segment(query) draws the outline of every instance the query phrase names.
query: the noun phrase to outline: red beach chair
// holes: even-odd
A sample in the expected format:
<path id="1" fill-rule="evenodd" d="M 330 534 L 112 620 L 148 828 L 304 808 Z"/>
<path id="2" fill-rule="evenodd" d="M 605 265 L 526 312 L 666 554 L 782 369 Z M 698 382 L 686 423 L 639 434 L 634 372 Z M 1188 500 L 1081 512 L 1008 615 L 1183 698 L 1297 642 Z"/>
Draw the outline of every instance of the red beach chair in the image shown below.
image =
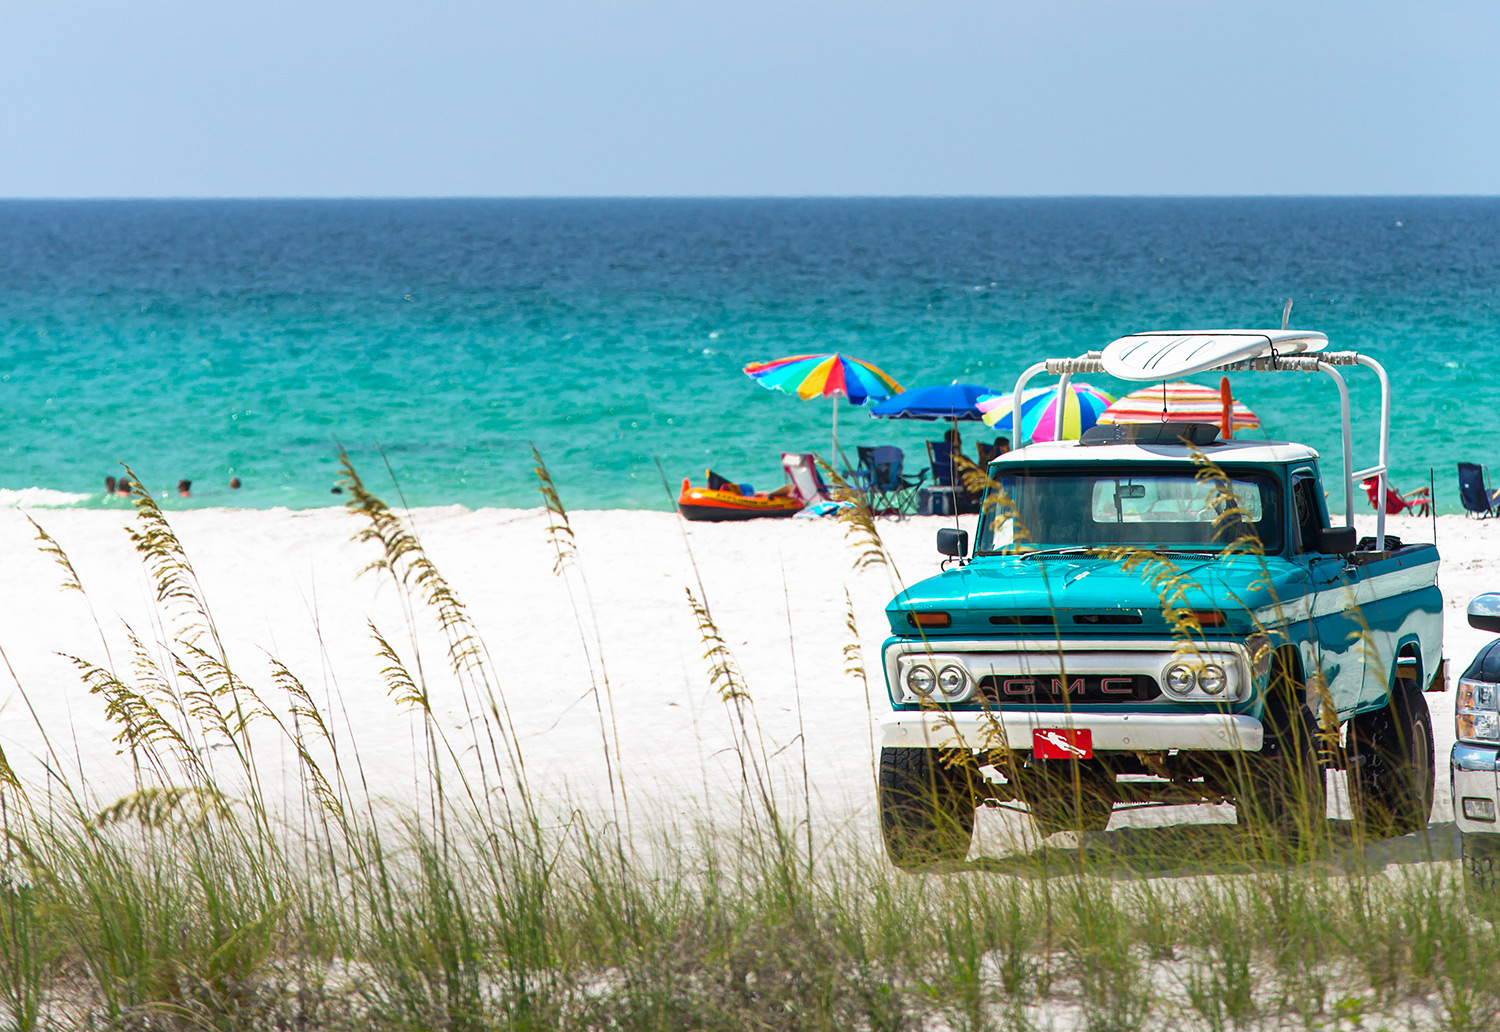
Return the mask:
<path id="1" fill-rule="evenodd" d="M 1430 515 L 1431 510 L 1430 489 L 1426 487 L 1420 488 L 1404 495 L 1387 482 L 1385 497 L 1385 512 L 1389 515 L 1396 515 L 1410 510 L 1413 515 L 1423 516 Z M 1373 508 L 1379 510 L 1379 503 L 1377 499 L 1378 487 L 1378 478 L 1371 477 L 1362 481 L 1361 486 L 1366 492 Z"/>

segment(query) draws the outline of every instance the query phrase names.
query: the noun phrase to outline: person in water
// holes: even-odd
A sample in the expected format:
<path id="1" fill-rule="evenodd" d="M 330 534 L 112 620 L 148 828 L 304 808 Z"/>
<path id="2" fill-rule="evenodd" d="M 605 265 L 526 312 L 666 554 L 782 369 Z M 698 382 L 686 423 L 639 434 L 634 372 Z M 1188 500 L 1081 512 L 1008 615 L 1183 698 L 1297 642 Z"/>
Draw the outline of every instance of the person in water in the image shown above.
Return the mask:
<path id="1" fill-rule="evenodd" d="M 242 485 L 240 478 L 233 476 L 229 482 L 229 488 L 233 490 L 238 490 Z"/>
<path id="2" fill-rule="evenodd" d="M 191 481 L 186 479 L 182 479 L 178 481 L 177 490 L 180 497 L 190 497 L 191 485 Z"/>
<path id="3" fill-rule="evenodd" d="M 115 493 L 120 496 L 126 497 L 130 497 L 132 493 L 132 485 L 129 479 L 121 477 L 117 482 Z"/>
<path id="4" fill-rule="evenodd" d="M 112 495 L 116 492 L 116 478 L 110 474 L 105 477 L 105 494 Z"/>

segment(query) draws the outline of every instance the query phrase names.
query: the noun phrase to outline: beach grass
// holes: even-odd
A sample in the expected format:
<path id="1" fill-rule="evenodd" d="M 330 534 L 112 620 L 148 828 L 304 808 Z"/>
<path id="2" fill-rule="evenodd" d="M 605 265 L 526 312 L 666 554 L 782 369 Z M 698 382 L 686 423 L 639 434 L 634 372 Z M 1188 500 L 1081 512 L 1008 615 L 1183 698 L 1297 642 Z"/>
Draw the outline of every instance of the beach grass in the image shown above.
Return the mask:
<path id="1" fill-rule="evenodd" d="M 756 715 L 756 696 L 717 625 L 703 583 L 682 585 L 703 644 L 703 672 L 732 728 L 739 803 L 665 819 L 632 799 L 623 771 L 607 666 L 573 529 L 539 453 L 534 455 L 558 576 L 568 578 L 600 736 L 610 780 L 605 806 L 575 804 L 534 789 L 497 667 L 481 631 L 406 519 L 375 495 L 345 458 L 351 526 L 371 550 L 368 576 L 385 577 L 404 600 L 405 627 L 369 627 L 390 704 L 417 718 L 421 796 L 404 806 L 367 792 L 357 743 L 342 740 L 297 673 L 278 663 L 259 681 L 231 665 L 186 550 L 136 477 L 134 544 L 157 592 L 154 634 L 131 635 L 131 655 L 111 657 L 101 641 L 77 643 L 80 682 L 109 717 L 133 791 L 101 800 L 67 747 L 68 728 L 46 728 L 46 777 L 25 783 L 0 762 L 0 1020 L 12 1028 L 593 1030 L 898 1029 L 1493 1029 L 1500 1020 L 1500 936 L 1489 901 L 1470 897 L 1456 867 L 1419 836 L 1404 842 L 1406 863 L 1351 822 L 1321 821 L 1297 835 L 1297 846 L 1222 824 L 1127 829 L 1110 835 L 1023 840 L 1003 854 L 909 875 L 890 866 L 870 829 L 819 825 L 802 760 L 767 743 Z M 855 562 L 884 566 L 878 524 L 857 510 L 851 522 Z M 462 698 L 467 718 L 458 732 L 432 717 L 435 692 Z M 87 593 L 61 546 L 37 528 L 67 587 Z M 268 788 L 283 776 L 281 755 L 293 758 L 297 786 L 287 799 Z M 849 676 L 866 676 L 850 603 Z M 421 654 L 426 629 L 438 631 L 442 655 Z"/>

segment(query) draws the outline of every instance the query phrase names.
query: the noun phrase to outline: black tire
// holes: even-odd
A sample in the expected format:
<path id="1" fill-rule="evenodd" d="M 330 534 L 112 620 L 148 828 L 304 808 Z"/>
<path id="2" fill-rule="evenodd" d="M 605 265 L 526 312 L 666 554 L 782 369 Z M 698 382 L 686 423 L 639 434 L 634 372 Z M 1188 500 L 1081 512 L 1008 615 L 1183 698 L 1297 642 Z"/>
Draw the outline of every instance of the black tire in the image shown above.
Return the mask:
<path id="1" fill-rule="evenodd" d="M 1303 702 L 1304 688 L 1283 660 L 1278 659 L 1271 671 L 1263 722 L 1265 735 L 1261 751 L 1239 757 L 1234 774 L 1237 820 L 1243 828 L 1266 835 L 1270 842 L 1295 846 L 1310 834 L 1326 829 L 1327 813 L 1325 776 L 1319 757 L 1316 723 Z"/>
<path id="2" fill-rule="evenodd" d="M 1386 707 L 1356 715 L 1349 725 L 1350 791 L 1355 820 L 1373 837 L 1388 837 L 1422 831 L 1429 823 L 1434 798 L 1435 750 L 1430 712 L 1424 695 L 1415 684 L 1402 680 L 1392 687 Z"/>
<path id="3" fill-rule="evenodd" d="M 1092 832 L 1105 830 L 1110 819 L 1115 799 L 1113 773 L 1099 764 L 1066 760 L 1041 760 L 1031 759 L 1021 779 L 1021 791 L 1041 835 L 1045 837 L 1060 831 Z"/>
<path id="4" fill-rule="evenodd" d="M 1463 866 L 1467 891 L 1473 901 L 1493 908 L 1500 900 L 1500 835 L 1480 834 L 1461 834 L 1461 845 Z"/>
<path id="5" fill-rule="evenodd" d="M 946 765 L 939 750 L 915 748 L 884 748 L 881 752 L 878 781 L 878 800 L 881 828 L 888 855 L 895 866 L 903 870 L 919 870 L 935 864 L 963 862 L 971 845 L 977 796 L 972 778 L 976 775 L 967 767 Z"/>

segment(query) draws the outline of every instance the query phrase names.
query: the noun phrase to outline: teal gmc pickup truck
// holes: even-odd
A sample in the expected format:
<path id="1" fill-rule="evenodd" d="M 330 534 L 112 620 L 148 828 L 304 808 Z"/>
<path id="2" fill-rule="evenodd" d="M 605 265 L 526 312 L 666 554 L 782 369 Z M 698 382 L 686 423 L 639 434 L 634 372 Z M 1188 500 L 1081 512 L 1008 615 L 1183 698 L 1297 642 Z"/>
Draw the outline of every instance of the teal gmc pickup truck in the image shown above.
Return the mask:
<path id="1" fill-rule="evenodd" d="M 937 535 L 946 570 L 897 594 L 886 610 L 891 632 L 881 655 L 893 712 L 882 722 L 878 793 L 882 834 L 892 862 L 908 870 L 964 860 L 970 848 L 976 807 L 993 803 L 1026 807 L 1042 833 L 1103 830 L 1116 806 L 1232 802 L 1240 821 L 1286 842 L 1326 824 L 1325 772 L 1346 767 L 1356 819 L 1378 835 L 1400 834 L 1426 827 L 1432 805 L 1435 749 L 1424 691 L 1445 688 L 1436 546 L 1404 543 L 1386 534 L 1382 513 L 1373 536 L 1359 541 L 1352 522 L 1356 483 L 1375 476 L 1384 495 L 1392 388 L 1383 368 L 1367 355 L 1329 351 L 1322 333 L 1234 330 L 1134 334 L 1084 356 L 1038 362 L 1017 380 L 1015 408 L 1035 375 L 1104 372 L 1126 380 L 1164 381 L 1207 371 L 1324 374 L 1336 387 L 1343 432 L 1343 526 L 1331 521 L 1318 453 L 1302 444 L 1223 438 L 1219 426 L 1202 423 L 1100 425 L 1076 440 L 1025 444 L 990 464 L 985 502 L 971 547 L 967 531 L 947 527 Z M 1379 462 L 1354 470 L 1346 369 L 1374 371 L 1382 392 Z"/>

